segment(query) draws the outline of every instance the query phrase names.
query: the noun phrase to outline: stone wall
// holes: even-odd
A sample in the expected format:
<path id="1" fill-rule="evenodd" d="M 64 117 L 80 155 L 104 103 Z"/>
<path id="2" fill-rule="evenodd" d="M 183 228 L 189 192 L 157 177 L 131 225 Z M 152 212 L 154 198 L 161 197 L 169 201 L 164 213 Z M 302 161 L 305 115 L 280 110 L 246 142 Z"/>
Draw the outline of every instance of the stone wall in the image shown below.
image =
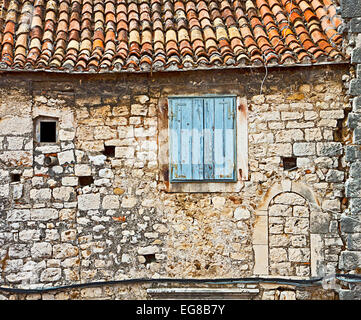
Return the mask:
<path id="1" fill-rule="evenodd" d="M 339 236 L 338 223 L 344 205 L 344 187 L 346 168 L 342 144 L 349 138 L 341 128 L 349 107 L 341 78 L 348 71 L 347 64 L 304 68 L 271 68 L 260 93 L 264 70 L 234 70 L 122 75 L 1 74 L 0 121 L 0 211 L 0 286 L 30 288 L 102 281 L 142 278 L 228 278 L 277 275 L 306 278 L 335 272 L 343 244 Z M 160 101 L 171 95 L 189 95 L 233 94 L 246 99 L 248 112 L 248 179 L 243 181 L 239 192 L 167 193 L 167 180 L 158 159 Z M 34 137 L 34 122 L 39 116 L 58 118 L 58 144 L 38 144 Z M 78 291 L 75 298 L 87 298 L 87 292 L 101 298 L 147 298 L 146 287 L 135 285 L 120 289 L 123 294 L 107 293 L 106 288 Z M 278 286 L 260 288 L 255 298 L 279 298 Z M 285 297 L 310 299 L 316 295 L 301 293 L 294 288 Z M 270 196 L 270 190 L 277 184 L 292 185 L 295 189 L 284 189 Z M 291 170 L 284 168 L 285 158 L 293 158 L 297 166 Z M 270 206 L 264 215 L 257 215 L 267 196 Z M 45 157 L 57 157 L 56 165 L 45 166 Z M 70 293 L 54 293 L 45 297 L 71 297 Z M 336 298 L 335 292 L 329 291 L 322 296 Z M 270 237 L 264 238 L 263 227 L 270 230 Z"/>
<path id="2" fill-rule="evenodd" d="M 341 228 L 345 245 L 345 250 L 340 254 L 339 267 L 344 273 L 359 274 L 361 265 L 361 180 L 360 163 L 361 159 L 360 148 L 361 142 L 360 138 L 361 128 L 361 2 L 358 0 L 342 0 L 341 7 L 341 14 L 346 23 L 346 27 L 344 31 L 347 47 L 351 58 L 350 75 L 347 79 L 349 82 L 349 93 L 351 97 L 351 101 L 352 112 L 349 113 L 347 124 L 348 128 L 352 131 L 352 139 L 346 149 L 346 160 L 350 168 L 345 187 L 347 196 L 349 200 L 349 207 L 341 219 Z M 354 283 L 344 287 L 340 293 L 340 299 L 361 299 L 361 286 Z"/>

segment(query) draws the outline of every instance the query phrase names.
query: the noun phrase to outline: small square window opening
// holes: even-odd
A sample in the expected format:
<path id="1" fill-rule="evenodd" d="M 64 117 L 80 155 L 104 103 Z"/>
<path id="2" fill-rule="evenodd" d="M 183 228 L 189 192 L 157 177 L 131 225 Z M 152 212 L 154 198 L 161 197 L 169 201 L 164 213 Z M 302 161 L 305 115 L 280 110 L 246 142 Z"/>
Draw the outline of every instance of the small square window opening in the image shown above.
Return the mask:
<path id="1" fill-rule="evenodd" d="M 11 182 L 19 182 L 21 178 L 21 175 L 19 174 L 11 174 L 10 176 Z"/>
<path id="2" fill-rule="evenodd" d="M 79 185 L 82 187 L 86 186 L 91 185 L 94 181 L 93 177 L 89 176 L 80 176 L 79 179 Z"/>
<path id="3" fill-rule="evenodd" d="M 115 146 L 105 146 L 104 149 L 103 154 L 108 157 L 114 157 L 115 155 Z"/>
<path id="4" fill-rule="evenodd" d="M 40 124 L 40 142 L 56 142 L 56 122 L 54 121 L 41 121 Z"/>
<path id="5" fill-rule="evenodd" d="M 297 169 L 297 158 L 295 157 L 284 157 L 282 158 L 283 166 L 284 170 L 288 170 L 288 171 L 292 170 Z"/>

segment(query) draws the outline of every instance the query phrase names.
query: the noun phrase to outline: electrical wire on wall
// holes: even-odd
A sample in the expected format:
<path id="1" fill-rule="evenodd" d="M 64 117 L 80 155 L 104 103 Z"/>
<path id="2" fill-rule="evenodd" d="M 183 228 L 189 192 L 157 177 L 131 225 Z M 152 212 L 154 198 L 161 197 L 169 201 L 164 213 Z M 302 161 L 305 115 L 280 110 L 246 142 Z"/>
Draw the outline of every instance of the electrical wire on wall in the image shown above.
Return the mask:
<path id="1" fill-rule="evenodd" d="M 53 291 L 59 291 L 69 289 L 78 289 L 88 287 L 95 287 L 115 285 L 141 283 L 177 283 L 186 284 L 195 283 L 212 284 L 256 284 L 269 283 L 281 285 L 288 285 L 298 287 L 320 286 L 331 279 L 337 279 L 341 281 L 352 283 L 361 283 L 361 275 L 347 274 L 336 274 L 328 276 L 306 279 L 296 279 L 274 278 L 255 277 L 245 278 L 231 278 L 201 279 L 173 278 L 158 278 L 160 279 L 142 278 L 128 279 L 109 281 L 82 283 L 60 286 L 29 289 L 21 288 L 0 287 L 0 291 L 9 293 L 24 294 L 43 293 Z"/>

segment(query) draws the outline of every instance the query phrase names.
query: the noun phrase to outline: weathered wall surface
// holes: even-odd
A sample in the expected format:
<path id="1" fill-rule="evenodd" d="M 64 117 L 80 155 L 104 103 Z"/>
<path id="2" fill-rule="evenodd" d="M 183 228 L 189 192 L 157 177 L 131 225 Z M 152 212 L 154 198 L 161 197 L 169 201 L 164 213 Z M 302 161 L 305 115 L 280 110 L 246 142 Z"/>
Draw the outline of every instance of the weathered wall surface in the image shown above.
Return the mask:
<path id="1" fill-rule="evenodd" d="M 347 125 L 352 131 L 352 138 L 349 145 L 346 148 L 346 161 L 350 167 L 350 171 L 345 186 L 346 195 L 349 200 L 349 207 L 341 219 L 341 229 L 345 244 L 344 251 L 340 254 L 339 267 L 344 273 L 360 273 L 361 263 L 361 187 L 360 162 L 361 158 L 360 149 L 361 142 L 360 138 L 361 130 L 361 48 L 361 2 L 358 0 L 343 0 L 341 13 L 346 25 L 345 32 L 345 43 L 351 57 L 351 62 L 349 76 L 347 79 L 349 82 L 349 93 L 352 99 L 350 106 L 352 109 L 348 117 Z M 340 293 L 340 299 L 361 299 L 361 289 L 360 284 L 352 283 L 343 288 Z"/>
<path id="2" fill-rule="evenodd" d="M 345 206 L 344 184 L 346 177 L 343 145 L 350 136 L 342 128 L 349 106 L 341 78 L 349 70 L 342 65 L 312 67 L 269 69 L 267 78 L 260 93 L 264 72 L 234 70 L 144 75 L 74 76 L 42 74 L 4 74 L 0 76 L 0 262 L 1 271 L 0 285 L 25 288 L 145 277 L 156 278 L 213 278 L 264 275 L 308 278 L 336 272 L 343 243 L 339 235 L 338 221 Z M 244 182 L 240 192 L 194 193 L 169 193 L 158 159 L 159 101 L 171 95 L 187 95 L 232 94 L 247 98 L 249 143 L 249 179 Z M 147 298 L 146 286 L 133 285 L 118 290 L 104 288 L 79 290 L 73 296 L 69 293 L 47 294 L 44 298 L 96 298 Z M 59 118 L 59 143 L 40 145 L 34 142 L 34 121 L 39 115 Z M 280 298 L 277 286 L 260 288 L 256 298 Z M 293 291 L 282 298 L 314 299 L 316 291 L 303 293 Z M 282 157 L 296 157 L 297 168 L 289 171 L 283 168 Z M 44 166 L 44 158 L 49 155 L 58 157 L 58 165 Z M 104 155 L 105 146 L 115 146 L 115 155 Z M 337 298 L 336 292 L 322 292 L 324 298 Z M 83 185 L 83 177 L 93 177 L 91 185 Z M 20 182 L 11 182 L 12 174 L 20 174 Z"/>

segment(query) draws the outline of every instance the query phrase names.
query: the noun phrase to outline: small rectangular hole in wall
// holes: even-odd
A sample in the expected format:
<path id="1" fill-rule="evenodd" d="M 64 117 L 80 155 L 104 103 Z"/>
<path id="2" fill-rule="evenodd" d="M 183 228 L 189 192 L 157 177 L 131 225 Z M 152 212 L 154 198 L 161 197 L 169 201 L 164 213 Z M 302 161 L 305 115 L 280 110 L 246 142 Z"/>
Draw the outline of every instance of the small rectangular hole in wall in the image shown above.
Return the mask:
<path id="1" fill-rule="evenodd" d="M 104 149 L 103 154 L 108 157 L 114 157 L 115 155 L 115 146 L 105 146 Z"/>
<path id="2" fill-rule="evenodd" d="M 56 121 L 40 121 L 40 142 L 56 142 Z"/>
<path id="3" fill-rule="evenodd" d="M 297 157 L 282 157 L 282 161 L 284 170 L 293 170 L 297 168 Z"/>
<path id="4" fill-rule="evenodd" d="M 79 185 L 83 187 L 83 186 L 87 186 L 92 184 L 94 181 L 93 177 L 89 176 L 83 176 L 79 177 Z"/>
<path id="5" fill-rule="evenodd" d="M 144 254 L 145 261 L 146 259 L 145 263 L 147 264 L 153 262 L 155 262 L 156 261 L 155 254 L 146 254 L 145 256 Z"/>
<path id="6" fill-rule="evenodd" d="M 21 175 L 19 174 L 12 174 L 10 175 L 11 181 L 12 182 L 19 182 L 21 177 Z"/>

